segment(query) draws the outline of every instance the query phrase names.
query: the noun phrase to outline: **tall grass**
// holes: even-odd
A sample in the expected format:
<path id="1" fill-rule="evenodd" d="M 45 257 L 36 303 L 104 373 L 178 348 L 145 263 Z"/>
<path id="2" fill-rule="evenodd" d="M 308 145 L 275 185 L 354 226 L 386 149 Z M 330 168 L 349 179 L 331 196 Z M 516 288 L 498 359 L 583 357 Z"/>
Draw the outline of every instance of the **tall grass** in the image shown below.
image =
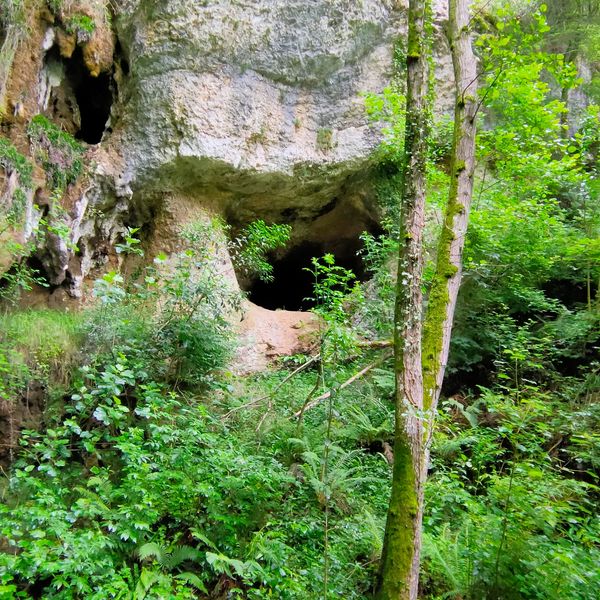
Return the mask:
<path id="1" fill-rule="evenodd" d="M 82 319 L 81 314 L 44 309 L 13 312 L 0 315 L 0 352 L 4 359 L 5 372 L 0 375 L 5 376 L 20 374 L 19 379 L 38 379 L 64 385 L 69 381 L 77 360 L 80 344 L 80 326 Z M 25 385 L 28 381 L 22 381 Z"/>

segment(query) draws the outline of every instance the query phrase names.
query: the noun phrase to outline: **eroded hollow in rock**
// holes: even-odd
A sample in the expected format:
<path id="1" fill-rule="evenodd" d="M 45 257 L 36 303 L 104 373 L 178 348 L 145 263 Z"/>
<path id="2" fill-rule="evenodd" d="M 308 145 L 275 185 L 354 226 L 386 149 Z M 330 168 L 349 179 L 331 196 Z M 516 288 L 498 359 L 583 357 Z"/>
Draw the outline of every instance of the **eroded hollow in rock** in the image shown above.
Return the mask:
<path id="1" fill-rule="evenodd" d="M 85 64 L 81 48 L 77 47 L 70 58 L 60 57 L 59 49 L 55 46 L 49 52 L 46 58 L 46 67 L 51 75 L 53 85 L 50 98 L 54 120 L 60 123 L 76 138 L 90 144 L 96 144 L 100 143 L 109 119 L 114 95 L 114 82 L 111 72 L 102 72 L 96 78 L 90 74 Z"/>
<path id="2" fill-rule="evenodd" d="M 100 142 L 109 118 L 113 97 L 111 86 L 111 77 L 109 73 L 100 73 L 96 78 L 90 75 L 83 61 L 81 49 L 77 48 L 67 65 L 66 74 L 72 85 L 79 108 L 81 121 L 81 127 L 76 137 L 90 144 L 96 144 Z"/>
<path id="3" fill-rule="evenodd" d="M 357 254 L 362 245 L 358 238 L 340 240 L 334 244 L 328 243 L 304 242 L 292 248 L 282 257 L 274 258 L 270 261 L 273 267 L 273 281 L 267 282 L 258 279 L 252 280 L 246 288 L 250 299 L 253 303 L 271 310 L 279 309 L 292 310 L 308 310 L 315 305 L 313 298 L 315 278 L 308 268 L 312 270 L 312 258 L 322 256 L 328 252 L 335 256 L 335 264 L 350 270 L 354 273 L 358 280 L 362 280 L 366 277 L 361 258 Z"/>
<path id="4" fill-rule="evenodd" d="M 258 181 L 254 195 L 238 197 L 227 206 L 224 214 L 233 239 L 237 238 L 251 222 L 262 220 L 270 224 L 288 224 L 291 228 L 290 239 L 285 248 L 280 248 L 267 257 L 273 268 L 273 281 L 266 282 L 254 277 L 233 261 L 238 282 L 242 290 L 246 291 L 251 302 L 269 310 L 307 311 L 314 306 L 314 280 L 312 260 L 332 253 L 336 265 L 352 271 L 360 282 L 368 278 L 360 251 L 364 245 L 361 238 L 364 231 L 376 236 L 382 234 L 380 209 L 370 173 L 364 172 L 359 175 L 352 175 L 336 186 L 328 183 L 321 173 L 314 181 L 314 185 L 291 189 L 277 182 L 268 187 L 266 177 Z"/>

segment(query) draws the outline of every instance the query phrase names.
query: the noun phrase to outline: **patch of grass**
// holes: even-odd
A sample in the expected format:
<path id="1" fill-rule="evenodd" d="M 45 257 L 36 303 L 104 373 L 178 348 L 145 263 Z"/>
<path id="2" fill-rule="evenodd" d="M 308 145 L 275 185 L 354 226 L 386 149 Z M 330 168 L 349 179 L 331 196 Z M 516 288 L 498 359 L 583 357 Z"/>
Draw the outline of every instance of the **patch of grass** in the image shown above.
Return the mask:
<path id="1" fill-rule="evenodd" d="M 22 373 L 24 377 L 36 378 L 61 384 L 68 382 L 75 367 L 79 346 L 81 316 L 77 313 L 68 313 L 45 309 L 12 312 L 0 315 L 0 352 L 3 369 L 13 373 Z M 18 389 L 18 382 L 14 382 Z"/>
<path id="2" fill-rule="evenodd" d="M 317 132 L 316 144 L 318 149 L 325 152 L 332 150 L 334 146 L 333 141 L 333 131 L 329 128 L 320 128 Z"/>

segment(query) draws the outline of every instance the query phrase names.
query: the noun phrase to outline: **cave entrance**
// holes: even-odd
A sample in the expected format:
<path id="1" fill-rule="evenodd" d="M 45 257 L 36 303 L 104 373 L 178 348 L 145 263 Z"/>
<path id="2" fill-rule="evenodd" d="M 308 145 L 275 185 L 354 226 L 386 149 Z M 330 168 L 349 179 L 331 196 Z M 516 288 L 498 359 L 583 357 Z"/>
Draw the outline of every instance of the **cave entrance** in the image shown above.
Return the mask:
<path id="1" fill-rule="evenodd" d="M 303 242 L 290 249 L 283 257 L 273 257 L 270 261 L 273 267 L 273 281 L 269 282 L 254 279 L 244 286 L 250 300 L 255 304 L 271 310 L 280 309 L 295 311 L 307 311 L 314 307 L 313 295 L 314 277 L 307 269 L 312 269 L 312 257 L 320 257 L 327 253 L 332 253 L 336 259 L 336 265 L 343 267 L 352 271 L 359 281 L 366 280 L 366 273 L 360 257 L 356 254 L 363 246 L 359 238 L 339 240 L 334 243 Z"/>
<path id="2" fill-rule="evenodd" d="M 46 56 L 46 68 L 50 76 L 52 88 L 50 95 L 50 108 L 53 114 L 53 120 L 62 126 L 77 139 L 92 145 L 100 143 L 109 119 L 114 96 L 114 82 L 112 73 L 104 72 L 95 77 L 91 75 L 85 63 L 81 47 L 76 47 L 70 58 L 61 57 L 58 46 L 53 46 Z"/>
<path id="3" fill-rule="evenodd" d="M 100 143 L 109 119 L 113 99 L 112 84 L 112 78 L 110 74 L 105 72 L 93 77 L 89 72 L 84 62 L 81 48 L 77 46 L 72 57 L 66 61 L 66 76 L 74 92 L 80 115 L 80 128 L 75 137 L 89 144 L 96 144 Z"/>

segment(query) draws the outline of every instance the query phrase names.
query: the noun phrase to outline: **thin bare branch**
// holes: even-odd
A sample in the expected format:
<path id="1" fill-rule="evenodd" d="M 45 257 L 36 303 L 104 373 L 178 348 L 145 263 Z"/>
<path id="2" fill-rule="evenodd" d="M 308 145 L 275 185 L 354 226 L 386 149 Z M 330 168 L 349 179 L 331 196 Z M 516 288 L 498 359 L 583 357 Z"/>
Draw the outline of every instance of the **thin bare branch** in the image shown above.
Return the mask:
<path id="1" fill-rule="evenodd" d="M 306 369 L 311 365 L 320 360 L 320 354 L 317 354 L 301 365 L 281 381 L 270 393 L 253 400 L 245 404 L 233 408 L 223 415 L 222 420 L 226 419 L 234 413 L 240 410 L 246 409 L 256 405 L 267 399 L 272 398 L 277 391 L 286 383 L 296 375 Z"/>
<path id="2" fill-rule="evenodd" d="M 388 352 L 378 359 L 362 369 L 339 386 L 340 390 L 345 388 L 364 376 L 374 368 L 380 365 L 393 355 Z M 331 391 L 328 391 L 309 402 L 300 410 L 293 414 L 293 418 L 299 418 L 306 412 L 331 396 Z"/>

